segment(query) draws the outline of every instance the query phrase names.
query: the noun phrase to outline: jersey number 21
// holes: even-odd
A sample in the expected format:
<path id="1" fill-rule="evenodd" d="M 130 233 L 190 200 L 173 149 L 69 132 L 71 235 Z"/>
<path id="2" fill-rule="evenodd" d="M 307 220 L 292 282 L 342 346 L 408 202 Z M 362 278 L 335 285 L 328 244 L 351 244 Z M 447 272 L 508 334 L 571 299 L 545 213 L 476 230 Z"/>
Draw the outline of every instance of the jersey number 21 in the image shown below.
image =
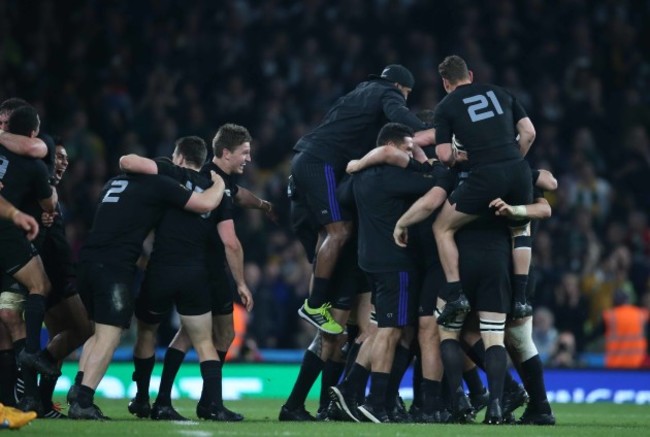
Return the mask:
<path id="1" fill-rule="evenodd" d="M 504 112 L 493 91 L 488 91 L 486 94 L 488 98 L 484 95 L 480 94 L 463 99 L 462 102 L 469 105 L 467 109 L 469 115 L 472 122 L 476 122 L 494 117 L 495 113 L 490 107 L 490 102 L 492 103 L 492 107 L 496 112 L 496 114 L 502 115 Z"/>

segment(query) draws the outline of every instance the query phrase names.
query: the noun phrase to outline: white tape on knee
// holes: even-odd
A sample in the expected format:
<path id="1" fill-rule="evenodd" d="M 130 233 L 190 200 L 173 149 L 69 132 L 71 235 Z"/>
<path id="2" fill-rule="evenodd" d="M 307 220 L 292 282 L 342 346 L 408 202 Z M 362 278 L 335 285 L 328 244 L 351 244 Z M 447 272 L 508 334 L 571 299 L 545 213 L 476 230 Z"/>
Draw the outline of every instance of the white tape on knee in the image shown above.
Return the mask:
<path id="1" fill-rule="evenodd" d="M 525 320 L 523 324 L 515 326 L 509 326 L 506 330 L 508 342 L 515 350 L 519 356 L 520 362 L 525 362 L 539 353 L 532 339 L 532 317 L 530 317 Z"/>
<path id="2" fill-rule="evenodd" d="M 9 310 L 20 312 L 24 311 L 25 296 L 21 294 L 10 291 L 3 291 L 0 295 L 0 310 L 4 309 Z"/>

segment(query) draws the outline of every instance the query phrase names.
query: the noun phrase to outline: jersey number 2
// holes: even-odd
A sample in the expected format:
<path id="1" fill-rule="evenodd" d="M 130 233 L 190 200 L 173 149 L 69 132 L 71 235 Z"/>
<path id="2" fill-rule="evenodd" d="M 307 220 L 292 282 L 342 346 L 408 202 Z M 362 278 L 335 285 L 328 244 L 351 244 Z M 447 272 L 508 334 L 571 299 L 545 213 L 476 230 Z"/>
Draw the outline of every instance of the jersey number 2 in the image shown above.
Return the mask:
<path id="1" fill-rule="evenodd" d="M 9 164 L 9 160 L 4 156 L 0 155 L 0 180 L 2 180 L 6 173 Z"/>
<path id="2" fill-rule="evenodd" d="M 117 203 L 120 199 L 119 195 L 126 189 L 128 185 L 128 181 L 118 180 L 111 182 L 111 188 L 109 188 L 101 202 L 104 203 Z"/>
<path id="3" fill-rule="evenodd" d="M 493 110 L 489 109 L 490 103 L 485 95 L 480 94 L 461 100 L 466 104 L 470 104 L 467 109 L 469 115 L 472 122 L 475 122 L 494 117 L 495 113 Z M 489 98 L 496 113 L 502 115 L 504 112 L 493 91 L 488 91 L 486 94 Z"/>

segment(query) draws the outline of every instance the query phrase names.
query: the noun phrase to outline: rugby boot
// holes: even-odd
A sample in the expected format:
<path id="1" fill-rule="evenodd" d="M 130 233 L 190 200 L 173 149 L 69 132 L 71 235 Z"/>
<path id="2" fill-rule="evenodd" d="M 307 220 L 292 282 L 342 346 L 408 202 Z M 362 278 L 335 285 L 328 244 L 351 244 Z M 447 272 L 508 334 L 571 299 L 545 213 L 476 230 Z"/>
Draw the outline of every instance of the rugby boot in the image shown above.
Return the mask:
<path id="1" fill-rule="evenodd" d="M 529 396 L 524 388 L 520 383 L 514 389 L 508 390 L 504 390 L 503 397 L 502 405 L 502 409 L 503 417 L 514 411 L 518 408 L 524 405 L 529 400 Z"/>
<path id="2" fill-rule="evenodd" d="M 470 393 L 469 398 L 472 406 L 477 413 L 481 411 L 482 409 L 486 408 L 489 402 L 489 392 L 486 388 L 482 393 L 478 393 L 474 394 Z"/>
<path id="3" fill-rule="evenodd" d="M 81 420 L 110 420 L 110 418 L 104 415 L 101 410 L 98 406 L 94 404 L 86 408 L 82 408 L 79 403 L 75 401 L 70 406 L 68 412 L 68 416 L 70 419 Z"/>
<path id="4" fill-rule="evenodd" d="M 495 425 L 502 424 L 503 420 L 503 416 L 501 407 L 499 399 L 492 399 L 489 404 L 486 411 L 485 416 L 483 423 L 486 424 L 490 424 Z"/>
<path id="5" fill-rule="evenodd" d="M 77 397 L 79 389 L 79 385 L 75 384 L 73 384 L 70 388 L 66 396 L 66 400 L 68 404 L 69 405 L 70 405 L 77 400 Z"/>
<path id="6" fill-rule="evenodd" d="M 548 401 L 546 401 L 538 406 L 534 406 L 529 403 L 524 412 L 517 423 L 517 424 L 528 425 L 543 425 L 552 426 L 556 424 L 556 420 L 549 405 Z"/>
<path id="7" fill-rule="evenodd" d="M 511 314 L 512 319 L 522 319 L 533 315 L 533 307 L 527 302 L 513 302 L 513 308 Z"/>
<path id="8" fill-rule="evenodd" d="M 469 313 L 471 308 L 468 300 L 464 293 L 460 291 L 459 297 L 454 300 L 447 301 L 445 305 L 440 313 L 437 318 L 437 322 L 439 325 L 446 326 L 455 320 L 457 316 L 464 314 Z"/>
<path id="9" fill-rule="evenodd" d="M 37 413 L 38 417 L 43 417 L 46 411 L 40 398 L 33 396 L 24 396 L 17 404 L 16 408 L 24 412 L 33 411 Z"/>
<path id="10" fill-rule="evenodd" d="M 390 423 L 390 419 L 383 405 L 374 405 L 367 402 L 357 408 L 363 418 L 365 418 L 365 421 L 369 421 L 375 423 Z"/>
<path id="11" fill-rule="evenodd" d="M 330 312 L 331 304 L 327 303 L 317 308 L 313 308 L 309 307 L 307 298 L 303 305 L 298 311 L 299 316 L 325 333 L 336 335 L 344 332 L 344 328 L 334 320 Z"/>
<path id="12" fill-rule="evenodd" d="M 459 389 L 456 394 L 456 399 L 454 403 L 454 409 L 451 414 L 451 421 L 454 423 L 470 423 L 474 421 L 476 414 L 476 412 L 472 406 L 467 396 L 462 389 Z"/>
<path id="13" fill-rule="evenodd" d="M 43 375 L 57 377 L 61 375 L 61 372 L 56 363 L 51 362 L 44 357 L 41 352 L 29 353 L 25 350 L 22 350 L 17 358 L 17 362 L 20 367 L 26 367 L 34 370 Z"/>
<path id="14" fill-rule="evenodd" d="M 241 414 L 234 412 L 219 404 L 212 403 L 208 405 L 199 404 L 197 404 L 196 413 L 199 418 L 212 421 L 233 422 L 238 422 L 243 420 L 244 418 Z"/>
<path id="15" fill-rule="evenodd" d="M 279 421 L 314 421 L 316 420 L 303 406 L 299 408 L 289 409 L 286 405 L 282 405 L 279 417 Z"/>
<path id="16" fill-rule="evenodd" d="M 140 398 L 137 396 L 130 400 L 128 407 L 128 411 L 133 415 L 139 418 L 149 418 L 151 414 L 151 407 L 149 402 L 149 398 Z"/>
<path id="17" fill-rule="evenodd" d="M 344 413 L 348 418 L 355 422 L 360 422 L 361 420 L 359 416 L 356 398 L 356 395 L 349 390 L 345 383 L 343 383 L 336 386 L 330 386 L 329 391 L 330 397 Z"/>
<path id="18" fill-rule="evenodd" d="M 48 419 L 69 419 L 66 415 L 61 412 L 61 408 L 59 403 L 50 403 L 50 405 L 44 405 L 44 413 L 41 417 L 40 415 L 39 418 Z"/>
<path id="19" fill-rule="evenodd" d="M 151 420 L 164 421 L 188 421 L 191 420 L 187 418 L 178 413 L 171 405 L 159 405 L 154 403 L 151 409 L 150 416 Z"/>
<path id="20" fill-rule="evenodd" d="M 21 428 L 33 420 L 37 418 L 37 413 L 33 411 L 24 412 L 18 409 L 6 406 L 0 403 L 0 429 L 7 428 L 12 430 Z"/>

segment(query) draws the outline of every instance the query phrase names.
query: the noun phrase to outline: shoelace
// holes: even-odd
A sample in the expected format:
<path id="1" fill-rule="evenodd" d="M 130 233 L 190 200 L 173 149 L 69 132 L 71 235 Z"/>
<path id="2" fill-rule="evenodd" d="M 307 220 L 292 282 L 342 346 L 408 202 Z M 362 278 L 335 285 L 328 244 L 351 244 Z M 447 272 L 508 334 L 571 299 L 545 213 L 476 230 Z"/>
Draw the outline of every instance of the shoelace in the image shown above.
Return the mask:
<path id="1" fill-rule="evenodd" d="M 333 317 L 332 317 L 330 312 L 329 311 L 332 306 L 331 303 L 326 303 L 328 304 L 325 304 L 319 308 L 319 314 L 321 315 L 329 322 L 333 321 Z"/>

